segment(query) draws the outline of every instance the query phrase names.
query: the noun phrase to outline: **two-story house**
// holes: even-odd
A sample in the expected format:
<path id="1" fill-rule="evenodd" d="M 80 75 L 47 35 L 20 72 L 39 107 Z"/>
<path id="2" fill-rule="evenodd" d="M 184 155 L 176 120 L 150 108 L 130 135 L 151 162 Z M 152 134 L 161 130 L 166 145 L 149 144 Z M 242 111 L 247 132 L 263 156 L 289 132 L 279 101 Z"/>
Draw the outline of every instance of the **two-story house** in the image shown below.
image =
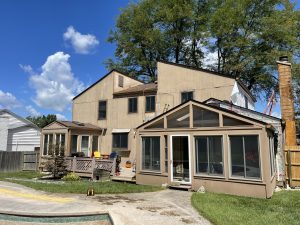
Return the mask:
<path id="1" fill-rule="evenodd" d="M 144 83 L 116 70 L 113 70 L 104 76 L 73 99 L 73 110 L 72 120 L 92 124 L 98 126 L 103 130 L 101 134 L 98 138 L 98 150 L 102 153 L 108 154 L 113 151 L 117 151 L 124 158 L 123 162 L 129 159 L 135 161 L 136 145 L 136 128 L 141 124 L 169 110 L 178 105 L 191 99 L 202 101 L 212 98 L 230 102 L 236 105 L 252 109 L 254 109 L 255 98 L 245 86 L 240 81 L 228 76 L 207 70 L 203 69 L 197 69 L 190 67 L 167 62 L 157 62 L 157 82 L 144 84 Z M 92 149 L 93 140 L 88 140 L 90 150 L 88 154 L 90 157 L 96 149 Z M 78 152 L 80 150 L 81 137 L 78 135 L 70 138 L 76 138 L 78 145 Z"/>

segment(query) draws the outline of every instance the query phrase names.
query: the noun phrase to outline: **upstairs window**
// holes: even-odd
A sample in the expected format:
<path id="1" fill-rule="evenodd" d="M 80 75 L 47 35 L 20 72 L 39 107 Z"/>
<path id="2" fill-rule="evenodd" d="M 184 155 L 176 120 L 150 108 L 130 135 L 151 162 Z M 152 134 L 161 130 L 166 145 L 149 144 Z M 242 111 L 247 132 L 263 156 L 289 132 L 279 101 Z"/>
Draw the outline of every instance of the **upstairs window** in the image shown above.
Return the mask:
<path id="1" fill-rule="evenodd" d="M 128 113 L 137 113 L 137 98 L 129 98 L 128 101 Z"/>
<path id="2" fill-rule="evenodd" d="M 146 112 L 155 112 L 155 96 L 146 96 Z"/>
<path id="3" fill-rule="evenodd" d="M 113 148 L 122 149 L 127 149 L 128 147 L 128 133 L 113 133 Z"/>
<path id="4" fill-rule="evenodd" d="M 107 109 L 107 102 L 105 101 L 99 101 L 98 112 L 98 119 L 101 120 L 106 119 Z"/>
<path id="5" fill-rule="evenodd" d="M 193 99 L 193 92 L 182 92 L 181 95 L 181 101 L 182 103 L 190 100 Z"/>

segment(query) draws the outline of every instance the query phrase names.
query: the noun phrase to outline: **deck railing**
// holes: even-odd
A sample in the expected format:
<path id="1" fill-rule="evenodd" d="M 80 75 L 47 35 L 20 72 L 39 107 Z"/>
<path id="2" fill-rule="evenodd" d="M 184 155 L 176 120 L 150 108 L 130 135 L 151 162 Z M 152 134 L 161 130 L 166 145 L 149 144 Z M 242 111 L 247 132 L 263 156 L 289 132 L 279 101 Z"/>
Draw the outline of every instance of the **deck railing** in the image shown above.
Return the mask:
<path id="1" fill-rule="evenodd" d="M 72 157 L 66 157 L 67 170 L 78 174 L 82 174 L 89 175 L 93 178 L 94 169 L 99 169 L 103 170 L 108 171 L 113 175 L 114 175 L 116 166 L 116 159 L 110 160 L 92 158 Z"/>

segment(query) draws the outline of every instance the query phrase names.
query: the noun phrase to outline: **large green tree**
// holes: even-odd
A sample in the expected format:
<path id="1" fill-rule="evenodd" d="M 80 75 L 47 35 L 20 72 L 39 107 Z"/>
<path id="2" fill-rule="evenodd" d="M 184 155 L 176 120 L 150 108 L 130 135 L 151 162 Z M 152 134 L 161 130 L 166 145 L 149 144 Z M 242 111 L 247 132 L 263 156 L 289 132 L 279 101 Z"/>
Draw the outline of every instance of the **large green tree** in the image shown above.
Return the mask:
<path id="1" fill-rule="evenodd" d="M 214 54 L 217 60 L 209 65 L 210 69 L 237 77 L 244 81 L 258 96 L 263 92 L 268 95 L 272 89 L 276 89 L 277 81 L 275 73 L 276 67 L 275 61 L 282 55 L 288 55 L 293 62 L 297 63 L 295 57 L 299 52 L 299 11 L 294 10 L 294 4 L 286 0 L 176 0 L 172 1 L 166 0 L 142 0 L 137 3 L 133 3 L 123 10 L 117 20 L 116 29 L 111 32 L 108 40 L 117 46 L 115 53 L 116 60 L 109 59 L 106 63 L 109 68 L 116 68 L 133 76 L 146 75 L 154 79 L 156 75 L 156 60 L 165 60 L 201 68 L 209 55 Z"/>
<path id="2" fill-rule="evenodd" d="M 48 114 L 47 116 L 43 115 L 44 116 L 37 116 L 35 117 L 29 116 L 25 118 L 30 121 L 39 127 L 42 128 L 53 122 L 57 120 L 57 119 L 56 115 L 52 114 Z"/>

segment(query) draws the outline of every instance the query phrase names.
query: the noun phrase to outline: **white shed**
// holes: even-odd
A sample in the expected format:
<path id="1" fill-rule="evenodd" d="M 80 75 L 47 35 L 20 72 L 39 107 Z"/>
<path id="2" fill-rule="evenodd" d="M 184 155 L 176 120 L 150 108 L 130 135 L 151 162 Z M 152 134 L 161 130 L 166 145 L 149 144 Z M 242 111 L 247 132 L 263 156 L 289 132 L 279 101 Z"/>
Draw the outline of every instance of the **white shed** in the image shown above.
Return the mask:
<path id="1" fill-rule="evenodd" d="M 40 147 L 40 139 L 41 129 L 37 126 L 31 122 L 25 119 L 6 109 L 1 109 L 0 112 L 0 151 L 33 151 Z"/>

